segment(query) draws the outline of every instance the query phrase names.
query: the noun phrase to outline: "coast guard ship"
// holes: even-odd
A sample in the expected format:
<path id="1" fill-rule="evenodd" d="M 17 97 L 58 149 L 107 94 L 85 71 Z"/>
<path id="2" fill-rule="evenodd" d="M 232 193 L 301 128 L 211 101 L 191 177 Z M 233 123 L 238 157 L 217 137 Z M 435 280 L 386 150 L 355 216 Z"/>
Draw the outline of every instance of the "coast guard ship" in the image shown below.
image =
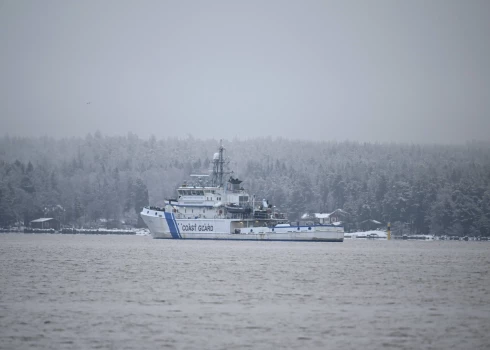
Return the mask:
<path id="1" fill-rule="evenodd" d="M 166 199 L 164 208 L 151 206 L 145 207 L 140 214 L 154 238 L 163 239 L 231 240 L 239 240 L 300 241 L 342 242 L 344 238 L 344 227 L 327 224 L 303 225 L 289 223 L 283 213 L 275 212 L 275 208 L 265 200 L 258 201 L 241 186 L 242 181 L 231 176 L 225 180 L 225 171 L 224 148 L 221 142 L 218 151 L 213 157 L 213 167 L 211 175 L 191 175 L 196 179 L 196 183 L 191 185 L 184 184 L 177 189 L 177 197 L 173 199 Z"/>

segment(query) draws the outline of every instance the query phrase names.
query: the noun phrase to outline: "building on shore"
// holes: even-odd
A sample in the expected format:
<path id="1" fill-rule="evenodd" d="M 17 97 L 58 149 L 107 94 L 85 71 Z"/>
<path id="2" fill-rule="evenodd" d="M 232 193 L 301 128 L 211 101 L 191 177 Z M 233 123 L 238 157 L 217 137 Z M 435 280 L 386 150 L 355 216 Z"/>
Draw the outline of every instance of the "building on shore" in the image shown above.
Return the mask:
<path id="1" fill-rule="evenodd" d="M 300 220 L 313 220 L 321 224 L 326 224 L 341 225 L 345 220 L 349 214 L 345 211 L 341 209 L 338 209 L 330 213 L 312 213 L 314 214 L 304 213 Z"/>
<path id="2" fill-rule="evenodd" d="M 359 227 L 361 231 L 364 231 L 377 230 L 383 227 L 382 223 L 376 220 L 372 219 L 367 219 L 369 220 L 365 220 L 359 223 Z"/>
<path id="3" fill-rule="evenodd" d="M 53 218 L 41 218 L 34 220 L 30 221 L 30 227 L 34 229 L 53 229 L 57 231 L 61 230 L 60 229 L 60 222 L 57 220 Z"/>

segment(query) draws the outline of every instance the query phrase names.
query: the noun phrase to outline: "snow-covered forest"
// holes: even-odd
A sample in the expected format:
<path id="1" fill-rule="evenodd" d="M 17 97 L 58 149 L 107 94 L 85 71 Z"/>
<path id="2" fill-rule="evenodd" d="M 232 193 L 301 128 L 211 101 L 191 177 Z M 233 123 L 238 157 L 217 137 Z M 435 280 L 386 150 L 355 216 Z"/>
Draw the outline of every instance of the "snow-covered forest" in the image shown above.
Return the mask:
<path id="1" fill-rule="evenodd" d="M 490 144 L 475 142 L 462 145 L 422 145 L 343 142 L 320 142 L 265 138 L 223 140 L 230 169 L 235 177 L 242 178 L 244 187 L 259 198 L 266 198 L 295 221 L 304 213 L 330 212 L 340 207 L 349 213 L 346 223 L 346 230 L 358 229 L 361 222 L 371 219 L 379 221 L 383 227 L 389 222 L 398 233 L 421 233 L 490 236 Z M 162 206 L 164 198 L 174 197 L 176 188 L 193 173 L 208 173 L 213 154 L 217 149 L 220 140 L 199 140 L 190 136 L 185 139 L 142 139 L 131 133 L 123 137 L 108 137 L 97 132 L 82 138 L 56 139 L 46 137 L 24 138 L 5 136 L 0 139 L 0 226 L 7 226 L 41 217 L 56 217 L 63 225 L 78 226 L 95 226 L 102 221 L 125 222 L 141 226 L 138 213 L 145 204 Z"/>

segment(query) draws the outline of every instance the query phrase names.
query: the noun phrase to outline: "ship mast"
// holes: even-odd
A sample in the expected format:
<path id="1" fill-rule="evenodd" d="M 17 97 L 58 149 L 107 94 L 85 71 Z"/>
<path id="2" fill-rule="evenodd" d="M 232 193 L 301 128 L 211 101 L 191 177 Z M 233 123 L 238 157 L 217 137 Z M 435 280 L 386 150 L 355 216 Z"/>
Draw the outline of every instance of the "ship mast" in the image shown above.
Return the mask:
<path id="1" fill-rule="evenodd" d="M 223 156 L 224 148 L 222 144 L 222 140 L 220 140 L 220 144 L 218 153 L 215 153 L 213 157 L 213 168 L 212 181 L 212 185 L 218 187 L 223 187 L 224 164 L 225 161 Z"/>

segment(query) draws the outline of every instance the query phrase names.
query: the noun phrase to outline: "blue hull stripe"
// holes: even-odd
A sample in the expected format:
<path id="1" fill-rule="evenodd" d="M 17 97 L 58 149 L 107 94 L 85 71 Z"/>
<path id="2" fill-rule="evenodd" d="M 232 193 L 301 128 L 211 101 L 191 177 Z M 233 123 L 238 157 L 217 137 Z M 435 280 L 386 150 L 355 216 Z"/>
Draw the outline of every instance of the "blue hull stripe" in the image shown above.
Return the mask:
<path id="1" fill-rule="evenodd" d="M 180 233 L 180 230 L 177 223 L 175 218 L 175 214 L 172 214 L 172 218 L 173 218 L 174 225 L 176 229 L 177 234 L 179 239 L 182 239 L 182 237 Z"/>
<path id="2" fill-rule="evenodd" d="M 171 235 L 173 239 L 177 239 L 181 238 L 180 234 L 174 218 L 173 214 L 168 212 L 164 212 L 165 216 Z"/>

